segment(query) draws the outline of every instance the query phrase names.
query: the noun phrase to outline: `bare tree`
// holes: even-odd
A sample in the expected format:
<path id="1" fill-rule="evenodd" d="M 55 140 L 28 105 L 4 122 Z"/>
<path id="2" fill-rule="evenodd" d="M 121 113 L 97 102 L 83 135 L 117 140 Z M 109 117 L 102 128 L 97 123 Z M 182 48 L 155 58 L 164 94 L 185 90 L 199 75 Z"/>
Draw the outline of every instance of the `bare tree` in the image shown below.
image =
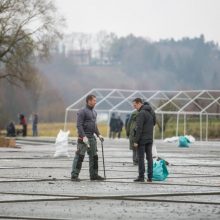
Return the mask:
<path id="1" fill-rule="evenodd" d="M 97 36 L 96 36 L 99 48 L 99 53 L 100 59 L 103 63 L 104 61 L 104 59 L 107 58 L 109 62 L 111 59 L 109 52 L 111 46 L 117 37 L 114 33 L 109 33 L 105 31 L 101 31 L 97 33 Z"/>
<path id="2" fill-rule="evenodd" d="M 78 33 L 78 40 L 77 38 L 78 42 L 79 48 L 82 52 L 82 50 L 86 50 L 91 49 L 91 35 L 89 34 L 82 33 Z"/>
<path id="3" fill-rule="evenodd" d="M 36 56 L 46 58 L 49 54 L 50 47 L 61 35 L 59 29 L 65 23 L 62 17 L 58 15 L 56 8 L 51 0 L 1 0 L 0 5 L 0 79 L 6 79 L 11 83 L 16 84 L 23 83 L 28 84 L 32 77 L 30 76 L 32 67 Z"/>
<path id="4" fill-rule="evenodd" d="M 31 106 L 33 111 L 36 111 L 38 108 L 39 100 L 43 92 L 42 93 L 43 87 L 43 82 L 45 81 L 42 75 L 38 74 L 38 71 L 35 69 L 33 69 L 34 73 L 34 78 L 33 76 L 30 82 L 27 87 L 27 89 L 31 102 Z"/>
<path id="5" fill-rule="evenodd" d="M 65 43 L 66 43 L 70 46 L 71 50 L 87 50 L 91 49 L 91 34 L 89 34 L 78 32 L 74 32 L 69 35 L 63 38 L 66 38 L 64 39 Z"/>

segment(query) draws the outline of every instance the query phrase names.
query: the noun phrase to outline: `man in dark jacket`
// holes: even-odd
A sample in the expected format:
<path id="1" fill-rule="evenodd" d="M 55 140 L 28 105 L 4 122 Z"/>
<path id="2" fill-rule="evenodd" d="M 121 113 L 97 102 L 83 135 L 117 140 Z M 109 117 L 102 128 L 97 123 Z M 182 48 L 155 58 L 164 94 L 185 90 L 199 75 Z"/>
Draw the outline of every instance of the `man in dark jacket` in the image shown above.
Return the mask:
<path id="1" fill-rule="evenodd" d="M 34 113 L 32 116 L 32 128 L 33 136 L 38 136 L 38 114 Z"/>
<path id="2" fill-rule="evenodd" d="M 117 129 L 117 120 L 115 114 L 116 113 L 112 113 L 110 120 L 110 124 L 109 125 L 110 127 L 109 138 L 115 138 Z"/>
<path id="3" fill-rule="evenodd" d="M 78 111 L 77 116 L 77 123 L 78 137 L 77 150 L 73 162 L 71 176 L 71 180 L 74 181 L 81 181 L 78 177 L 79 174 L 82 166 L 82 163 L 84 159 L 86 150 L 89 156 L 89 164 L 90 180 L 104 180 L 104 178 L 98 175 L 98 163 L 97 146 L 97 142 L 95 137 L 94 134 L 96 134 L 100 140 L 100 141 L 104 142 L 104 138 L 100 135 L 96 122 L 97 113 L 94 109 L 94 108 L 96 104 L 96 97 L 93 95 L 88 95 L 86 98 L 86 107 Z"/>
<path id="4" fill-rule="evenodd" d="M 117 120 L 117 136 L 119 140 L 121 137 L 121 133 L 123 129 L 124 124 L 120 116 L 118 116 L 116 120 Z"/>
<path id="5" fill-rule="evenodd" d="M 16 136 L 16 132 L 15 125 L 13 121 L 11 121 L 8 125 L 6 131 L 7 129 L 7 137 L 15 137 Z"/>
<path id="6" fill-rule="evenodd" d="M 138 164 L 139 176 L 133 181 L 140 182 L 144 182 L 145 167 L 144 158 L 145 152 L 146 154 L 146 158 L 148 162 L 148 177 L 147 182 L 152 182 L 153 172 L 153 160 L 152 156 L 153 134 L 153 129 L 156 122 L 156 119 L 155 114 L 153 110 L 150 105 L 146 104 L 144 106 L 142 99 L 138 98 L 137 98 L 133 100 L 133 105 L 135 109 L 139 112 L 137 116 L 136 123 L 136 130 L 134 140 L 134 147 L 137 147 L 138 155 Z"/>

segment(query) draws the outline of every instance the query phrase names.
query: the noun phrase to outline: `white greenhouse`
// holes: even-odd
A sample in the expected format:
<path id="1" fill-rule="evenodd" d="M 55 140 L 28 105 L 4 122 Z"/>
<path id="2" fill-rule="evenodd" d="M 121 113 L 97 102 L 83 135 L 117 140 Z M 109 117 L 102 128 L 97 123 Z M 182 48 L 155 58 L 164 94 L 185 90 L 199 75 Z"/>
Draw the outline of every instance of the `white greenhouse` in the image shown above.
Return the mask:
<path id="1" fill-rule="evenodd" d="M 123 119 L 125 115 L 130 113 L 134 110 L 132 106 L 132 100 L 138 97 L 149 102 L 156 112 L 158 124 L 160 124 L 160 132 L 157 132 L 156 138 L 164 139 L 168 135 L 172 134 L 176 136 L 190 134 L 194 125 L 198 125 L 193 129 L 197 131 L 196 139 L 208 141 L 210 135 L 209 134 L 210 126 L 214 126 L 213 130 L 218 134 L 214 134 L 216 139 L 220 137 L 220 132 L 219 128 L 220 124 L 220 90 L 198 90 L 176 91 L 162 91 L 158 90 L 154 91 L 146 90 L 107 89 L 101 88 L 96 88 L 83 95 L 82 97 L 66 108 L 65 115 L 65 122 L 64 129 L 66 129 L 66 125 L 69 118 L 70 112 L 75 113 L 85 105 L 85 99 L 88 94 L 94 94 L 97 98 L 96 110 L 105 122 L 108 123 L 112 113 L 120 114 Z M 172 121 L 172 125 L 169 129 L 170 133 L 166 135 L 165 128 L 170 121 Z"/>

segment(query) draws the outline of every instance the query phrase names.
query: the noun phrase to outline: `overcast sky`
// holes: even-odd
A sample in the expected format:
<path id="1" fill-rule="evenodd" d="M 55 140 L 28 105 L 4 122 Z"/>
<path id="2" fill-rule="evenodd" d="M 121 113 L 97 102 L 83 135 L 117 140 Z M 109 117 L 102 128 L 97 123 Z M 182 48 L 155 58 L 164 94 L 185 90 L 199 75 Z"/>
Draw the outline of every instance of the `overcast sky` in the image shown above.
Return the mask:
<path id="1" fill-rule="evenodd" d="M 75 32 L 96 33 L 101 30 L 105 30 L 109 32 L 113 32 L 120 36 L 124 36 L 132 33 L 138 36 L 143 36 L 155 40 L 169 38 L 179 39 L 186 36 L 191 37 L 199 36 L 201 34 L 205 35 L 206 40 L 213 40 L 220 43 L 220 0 L 55 0 L 58 10 L 66 19 L 68 27 L 66 29 L 67 33 Z"/>

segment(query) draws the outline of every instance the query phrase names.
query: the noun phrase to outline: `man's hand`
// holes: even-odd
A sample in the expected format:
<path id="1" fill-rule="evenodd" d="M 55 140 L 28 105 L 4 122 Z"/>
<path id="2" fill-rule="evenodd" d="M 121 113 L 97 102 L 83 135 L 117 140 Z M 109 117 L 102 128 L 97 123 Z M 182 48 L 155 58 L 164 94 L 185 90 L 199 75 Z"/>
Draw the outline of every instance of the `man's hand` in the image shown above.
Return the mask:
<path id="1" fill-rule="evenodd" d="M 104 138 L 100 135 L 98 137 L 101 142 L 104 142 Z"/>
<path id="2" fill-rule="evenodd" d="M 83 137 L 83 141 L 85 144 L 89 144 L 87 143 L 89 142 L 87 137 L 85 137 L 87 136 Z"/>
<path id="3" fill-rule="evenodd" d="M 138 147 L 138 143 L 134 143 L 133 147 L 134 146 L 136 149 Z"/>

